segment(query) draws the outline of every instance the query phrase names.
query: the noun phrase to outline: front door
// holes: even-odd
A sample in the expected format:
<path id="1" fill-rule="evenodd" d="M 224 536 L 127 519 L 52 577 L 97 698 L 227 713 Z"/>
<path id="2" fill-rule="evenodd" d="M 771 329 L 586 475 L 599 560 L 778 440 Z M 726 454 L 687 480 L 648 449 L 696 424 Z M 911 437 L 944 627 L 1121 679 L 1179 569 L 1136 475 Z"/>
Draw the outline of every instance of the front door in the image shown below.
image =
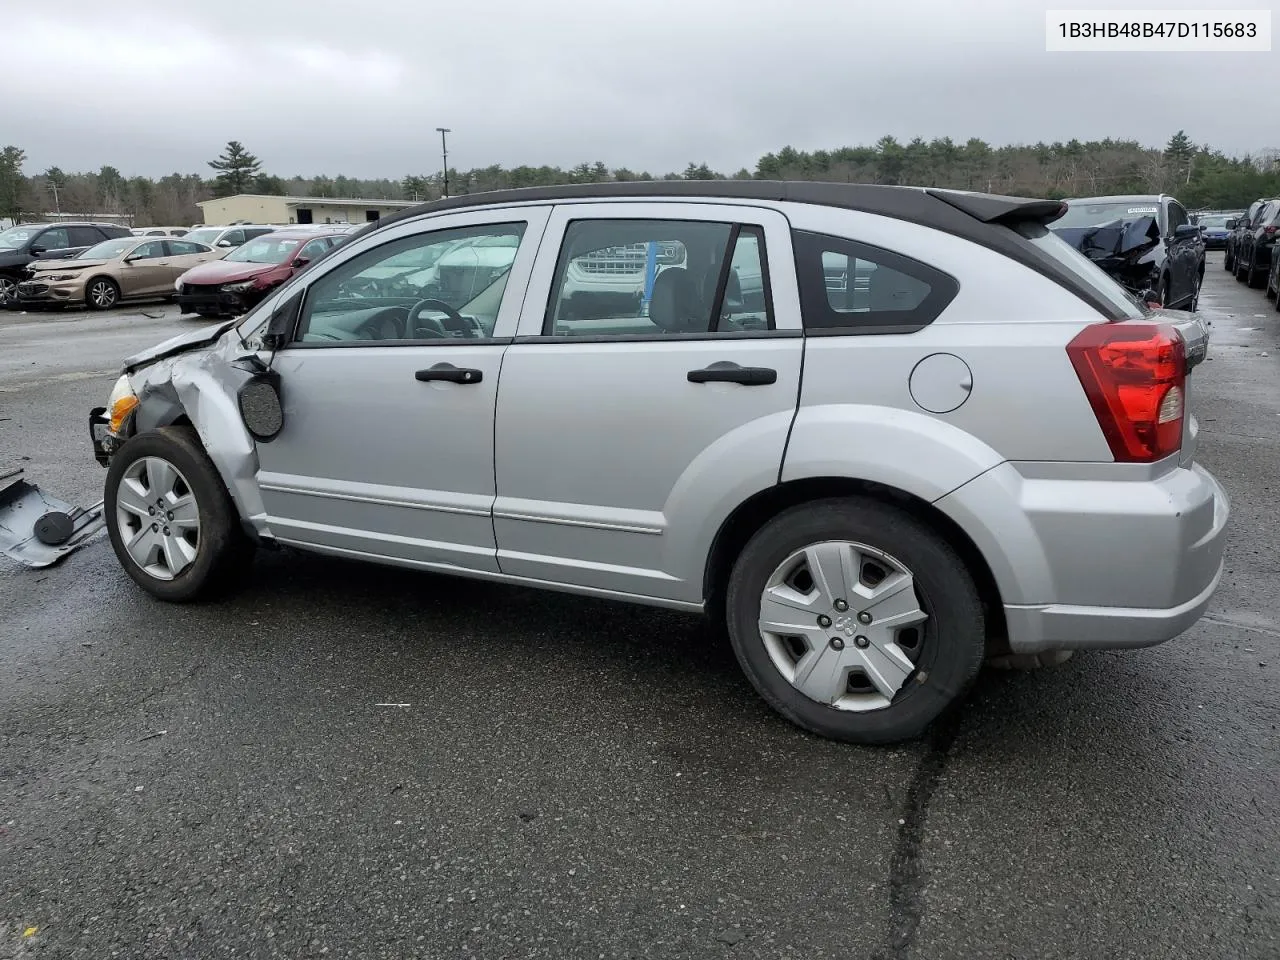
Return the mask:
<path id="1" fill-rule="evenodd" d="M 729 510 L 752 493 L 776 483 L 797 401 L 803 346 L 789 230 L 784 215 L 768 209 L 671 201 L 556 205 L 528 289 L 519 334 L 504 358 L 495 435 L 497 494 L 493 512 L 500 569 L 509 575 L 691 604 L 702 600 L 704 550 Z"/>
<path id="2" fill-rule="evenodd" d="M 173 276 L 169 271 L 164 239 L 154 239 L 138 245 L 127 257 L 119 273 L 122 296 L 133 297 L 172 291 Z"/>
<path id="3" fill-rule="evenodd" d="M 276 354 L 285 414 L 284 429 L 272 442 L 258 444 L 259 483 L 271 533 L 281 541 L 343 555 L 388 559 L 440 569 L 497 570 L 491 512 L 494 495 L 493 431 L 496 394 L 503 352 L 516 327 L 519 304 L 548 211 L 540 207 L 455 214 L 402 224 L 345 246 L 311 279 L 303 296 L 294 341 Z M 431 266 L 442 248 L 484 248 L 472 261 L 483 264 L 455 285 L 442 289 Z"/>

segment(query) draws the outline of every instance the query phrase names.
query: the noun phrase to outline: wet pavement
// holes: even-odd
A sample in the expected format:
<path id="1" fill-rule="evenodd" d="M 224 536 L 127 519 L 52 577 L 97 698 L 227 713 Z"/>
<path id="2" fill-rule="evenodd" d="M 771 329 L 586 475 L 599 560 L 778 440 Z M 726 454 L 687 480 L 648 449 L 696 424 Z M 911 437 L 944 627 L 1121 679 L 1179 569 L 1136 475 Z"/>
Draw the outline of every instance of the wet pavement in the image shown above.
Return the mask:
<path id="1" fill-rule="evenodd" d="M 1086 654 L 1035 674 L 985 672 L 964 709 L 918 745 L 861 750 L 809 737 L 768 711 L 740 675 L 730 651 L 694 617 L 317 558 L 259 556 L 245 591 L 218 604 L 173 608 L 148 599 L 126 578 L 103 539 L 42 572 L 0 565 L 0 957 L 719 957 L 891 958 L 1266 957 L 1280 956 L 1280 561 L 1275 508 L 1280 483 L 1280 318 L 1260 293 L 1232 280 L 1213 253 L 1201 305 L 1214 324 L 1210 360 L 1195 373 L 1202 460 L 1228 487 L 1234 510 L 1226 573 L 1209 615 L 1180 639 L 1146 651 Z M 122 356 L 196 324 L 162 307 L 105 316 L 0 314 L 0 468 L 17 463 L 63 499 L 97 500 L 104 474 L 88 452 L 86 410 L 104 402 Z"/>

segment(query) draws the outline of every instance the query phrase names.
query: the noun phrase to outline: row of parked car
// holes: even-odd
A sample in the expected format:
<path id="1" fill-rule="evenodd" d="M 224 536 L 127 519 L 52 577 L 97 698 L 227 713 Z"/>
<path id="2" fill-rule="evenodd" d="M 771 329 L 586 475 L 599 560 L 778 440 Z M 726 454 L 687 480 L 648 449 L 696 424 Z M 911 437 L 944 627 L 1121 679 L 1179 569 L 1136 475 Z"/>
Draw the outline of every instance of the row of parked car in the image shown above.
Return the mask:
<path id="1" fill-rule="evenodd" d="M 345 225 L 287 226 L 264 224 L 236 224 L 227 226 L 126 228 L 115 224 L 87 222 L 21 225 L 0 233 L 0 307 L 24 309 L 79 307 L 103 311 L 130 300 L 163 298 L 176 301 L 187 311 L 211 318 L 240 314 L 307 264 L 345 240 L 353 228 Z"/>
<path id="2" fill-rule="evenodd" d="M 1280 257 L 1276 253 L 1277 242 L 1280 238 L 1280 198 L 1260 198 L 1237 216 L 1224 220 L 1224 226 L 1228 232 L 1222 243 L 1225 249 L 1224 268 L 1233 273 L 1236 279 L 1254 288 L 1263 287 L 1265 296 L 1274 301 L 1276 311 L 1280 313 Z"/>

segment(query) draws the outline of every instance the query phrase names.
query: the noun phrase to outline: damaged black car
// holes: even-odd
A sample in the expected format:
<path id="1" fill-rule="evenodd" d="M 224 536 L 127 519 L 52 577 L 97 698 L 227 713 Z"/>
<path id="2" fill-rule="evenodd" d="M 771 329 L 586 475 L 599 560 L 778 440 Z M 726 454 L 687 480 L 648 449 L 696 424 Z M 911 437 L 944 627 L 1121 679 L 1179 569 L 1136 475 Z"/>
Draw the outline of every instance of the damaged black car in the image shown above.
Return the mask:
<path id="1" fill-rule="evenodd" d="M 1175 199 L 1166 195 L 1136 195 L 1068 199 L 1066 213 L 1049 228 L 1081 251 L 1141 301 L 1170 308 L 1196 310 L 1205 267 L 1205 242 L 1198 226 L 1192 223 L 1186 209 Z"/>

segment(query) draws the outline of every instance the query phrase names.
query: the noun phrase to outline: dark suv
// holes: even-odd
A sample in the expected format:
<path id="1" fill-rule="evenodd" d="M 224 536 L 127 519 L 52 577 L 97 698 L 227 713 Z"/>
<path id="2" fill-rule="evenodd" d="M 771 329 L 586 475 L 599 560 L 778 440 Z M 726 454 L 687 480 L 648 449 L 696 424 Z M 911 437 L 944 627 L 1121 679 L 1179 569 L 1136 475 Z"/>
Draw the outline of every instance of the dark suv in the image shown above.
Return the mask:
<path id="1" fill-rule="evenodd" d="M 1237 280 L 1245 281 L 1251 287 L 1262 286 L 1267 277 L 1280 225 L 1280 199 L 1272 199 L 1263 204 L 1237 239 L 1235 273 Z"/>
<path id="2" fill-rule="evenodd" d="M 1247 211 L 1228 223 L 1230 232 L 1226 242 L 1224 262 L 1224 269 L 1233 273 L 1237 270 L 1238 251 L 1242 237 L 1248 232 L 1251 224 L 1271 198 L 1264 198 L 1253 201 Z"/>
<path id="3" fill-rule="evenodd" d="M 26 266 L 38 259 L 68 259 L 105 240 L 132 236 L 129 228 L 105 223 L 79 222 L 62 222 L 50 224 L 20 224 L 0 233 L 0 308 L 16 304 L 16 285 L 25 278 Z"/>
<path id="4" fill-rule="evenodd" d="M 1205 243 L 1200 228 L 1192 223 L 1184 206 L 1174 198 L 1164 194 L 1112 196 L 1068 199 L 1066 214 L 1049 224 L 1049 229 L 1077 248 L 1137 297 L 1148 302 L 1156 301 L 1167 307 L 1195 310 L 1205 267 Z"/>

